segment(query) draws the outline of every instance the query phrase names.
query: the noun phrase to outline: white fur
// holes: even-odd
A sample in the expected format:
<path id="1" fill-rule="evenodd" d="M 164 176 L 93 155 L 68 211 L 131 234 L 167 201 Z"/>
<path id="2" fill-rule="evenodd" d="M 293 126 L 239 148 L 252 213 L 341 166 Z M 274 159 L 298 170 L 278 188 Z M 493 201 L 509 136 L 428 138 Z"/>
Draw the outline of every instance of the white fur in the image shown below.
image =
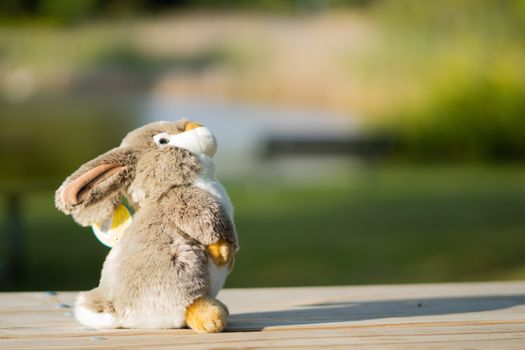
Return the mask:
<path id="1" fill-rule="evenodd" d="M 228 264 L 220 266 L 216 265 L 210 258 L 209 260 L 208 267 L 210 278 L 210 291 L 209 296 L 215 298 L 219 292 L 222 288 L 229 273 L 229 268 Z"/>
<path id="2" fill-rule="evenodd" d="M 215 179 L 215 168 L 212 160 L 206 155 L 198 155 L 200 161 L 203 166 L 203 170 L 199 173 L 197 178 L 193 185 L 209 193 L 219 200 L 229 218 L 233 223 L 233 207 L 229 198 L 223 186 Z M 221 266 L 216 265 L 211 259 L 209 259 L 208 268 L 210 279 L 210 296 L 215 298 L 223 286 L 230 271 L 228 264 Z"/>
<path id="3" fill-rule="evenodd" d="M 174 135 L 169 135 L 169 145 L 180 147 L 184 148 L 195 154 L 205 154 L 209 156 L 209 157 L 213 157 L 217 149 L 217 144 L 215 138 L 209 129 L 203 127 L 199 127 L 188 131 L 184 132 Z M 163 136 L 156 135 L 155 138 L 162 138 Z"/>
<path id="4" fill-rule="evenodd" d="M 97 329 L 108 328 L 118 328 L 119 326 L 117 321 L 115 317 L 111 314 L 106 312 L 102 313 L 98 313 L 91 310 L 84 306 L 84 295 L 81 293 L 78 297 L 76 303 L 74 311 L 75 316 L 78 321 L 83 324 L 89 327 Z"/>
<path id="5" fill-rule="evenodd" d="M 215 179 L 215 169 L 212 159 L 205 155 L 199 155 L 199 159 L 204 169 L 199 173 L 197 178 L 193 185 L 209 193 L 219 200 L 231 221 L 233 222 L 233 207 L 229 198 L 223 186 Z M 216 265 L 210 258 L 209 260 L 208 267 L 210 279 L 210 296 L 215 298 L 223 286 L 229 273 L 229 268 L 228 264 L 221 266 Z"/>
<path id="6" fill-rule="evenodd" d="M 133 202 L 138 203 L 144 199 L 145 197 L 145 192 L 141 189 L 135 189 L 137 188 L 133 189 L 131 194 L 132 200 Z"/>

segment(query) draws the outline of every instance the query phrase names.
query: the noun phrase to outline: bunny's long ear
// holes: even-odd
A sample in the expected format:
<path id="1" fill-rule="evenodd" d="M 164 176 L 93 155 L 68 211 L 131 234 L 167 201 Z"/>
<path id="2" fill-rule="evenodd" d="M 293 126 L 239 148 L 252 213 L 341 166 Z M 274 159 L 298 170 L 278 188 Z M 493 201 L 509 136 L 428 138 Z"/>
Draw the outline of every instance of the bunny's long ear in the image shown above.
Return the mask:
<path id="1" fill-rule="evenodd" d="M 131 181 L 133 177 L 136 160 L 135 152 L 129 148 L 115 148 L 90 161 L 82 166 L 64 181 L 60 188 L 55 193 L 55 203 L 57 208 L 67 214 L 71 214 L 78 223 L 85 226 L 101 222 L 111 215 L 120 201 L 120 197 Z"/>

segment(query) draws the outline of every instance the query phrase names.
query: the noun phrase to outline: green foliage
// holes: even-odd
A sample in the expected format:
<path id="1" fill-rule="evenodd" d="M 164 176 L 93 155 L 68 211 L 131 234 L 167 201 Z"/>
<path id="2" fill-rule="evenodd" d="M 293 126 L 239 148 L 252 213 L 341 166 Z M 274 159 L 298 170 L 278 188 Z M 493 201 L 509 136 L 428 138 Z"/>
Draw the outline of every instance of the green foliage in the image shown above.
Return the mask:
<path id="1" fill-rule="evenodd" d="M 41 14 L 64 23 L 70 23 L 87 17 L 93 14 L 99 1 L 97 0 L 41 0 L 39 8 Z"/>
<path id="2" fill-rule="evenodd" d="M 375 2 L 374 0 L 225 0 L 221 1 L 205 0 L 129 0 L 125 1 L 115 0 L 8 0 L 1 0 L 0 5 L 0 18 L 21 17 L 31 16 L 36 17 L 50 18 L 59 23 L 68 24 L 75 23 L 87 18 L 157 12 L 168 9 L 182 9 L 249 10 L 268 12 L 285 13 L 297 11 L 313 11 L 320 10 L 330 7 L 347 7 L 368 5 Z"/>
<path id="3" fill-rule="evenodd" d="M 404 122 L 393 127 L 403 154 L 417 160 L 508 160 L 525 159 L 525 85 L 506 82 L 493 77 L 482 77 L 471 81 L 459 82 L 440 92 L 430 99 L 429 103 L 419 109 L 407 112 Z"/>
<path id="4" fill-rule="evenodd" d="M 428 3 L 410 0 L 383 3 L 381 8 L 382 18 L 391 38 L 407 63 L 397 62 L 407 81 L 417 81 L 423 97 L 416 103 L 406 103 L 386 114 L 387 126 L 383 125 L 383 132 L 390 132 L 397 139 L 401 157 L 416 160 L 466 160 L 470 161 L 525 160 L 525 68 L 523 64 L 525 57 L 525 6 L 523 1 L 448 1 Z"/>
<path id="5" fill-rule="evenodd" d="M 53 186 L 83 162 L 117 145 L 123 137 L 135 124 L 132 113 L 109 103 L 95 105 L 88 99 L 49 99 L 32 100 L 30 104 L 15 104 L 1 103 L 0 124 L 0 162 L 3 166 L 0 176 L 0 190 L 14 190 L 23 191 L 28 187 L 36 184 L 46 187 Z"/>

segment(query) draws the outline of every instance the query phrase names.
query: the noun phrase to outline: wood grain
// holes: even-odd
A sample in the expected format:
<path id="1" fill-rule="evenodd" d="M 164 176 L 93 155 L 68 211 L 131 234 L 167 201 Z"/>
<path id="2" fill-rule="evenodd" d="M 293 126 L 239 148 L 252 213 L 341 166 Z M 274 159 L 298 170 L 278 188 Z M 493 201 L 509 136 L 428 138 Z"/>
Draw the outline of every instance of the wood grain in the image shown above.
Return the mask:
<path id="1" fill-rule="evenodd" d="M 222 291 L 219 298 L 229 306 L 232 315 L 226 332 L 219 334 L 196 334 L 187 329 L 175 330 L 157 330 L 125 329 L 96 331 L 78 324 L 74 318 L 71 308 L 76 292 L 58 292 L 0 293 L 0 349 L 160 349 L 164 348 L 177 349 L 299 348 L 304 349 L 318 348 L 445 349 L 525 349 L 525 282 L 490 283 L 403 285 L 246 289 L 231 289 Z"/>

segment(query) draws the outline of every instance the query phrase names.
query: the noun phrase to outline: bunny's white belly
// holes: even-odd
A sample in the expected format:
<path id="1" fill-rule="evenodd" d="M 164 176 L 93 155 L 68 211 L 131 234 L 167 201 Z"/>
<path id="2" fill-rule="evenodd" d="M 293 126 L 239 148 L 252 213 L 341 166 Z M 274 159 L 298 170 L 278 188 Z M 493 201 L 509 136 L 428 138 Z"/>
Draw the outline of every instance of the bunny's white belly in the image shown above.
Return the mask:
<path id="1" fill-rule="evenodd" d="M 222 288 L 229 273 L 229 263 L 221 266 L 216 265 L 211 259 L 208 259 L 208 268 L 210 279 L 210 289 L 209 296 L 215 298 L 219 292 Z"/>
<path id="2" fill-rule="evenodd" d="M 218 200 L 221 204 L 232 223 L 233 223 L 233 207 L 229 198 L 223 186 L 215 179 L 214 172 L 214 167 L 213 163 L 209 157 L 205 155 L 199 155 L 200 162 L 204 166 L 202 171 L 199 174 L 193 185 L 207 192 Z M 211 297 L 215 297 L 223 286 L 230 271 L 230 264 L 226 264 L 222 266 L 218 266 L 210 259 L 208 259 L 208 269 L 210 280 L 210 290 L 209 294 Z M 234 238 L 237 242 L 236 249 L 237 252 L 239 247 L 237 237 Z"/>

